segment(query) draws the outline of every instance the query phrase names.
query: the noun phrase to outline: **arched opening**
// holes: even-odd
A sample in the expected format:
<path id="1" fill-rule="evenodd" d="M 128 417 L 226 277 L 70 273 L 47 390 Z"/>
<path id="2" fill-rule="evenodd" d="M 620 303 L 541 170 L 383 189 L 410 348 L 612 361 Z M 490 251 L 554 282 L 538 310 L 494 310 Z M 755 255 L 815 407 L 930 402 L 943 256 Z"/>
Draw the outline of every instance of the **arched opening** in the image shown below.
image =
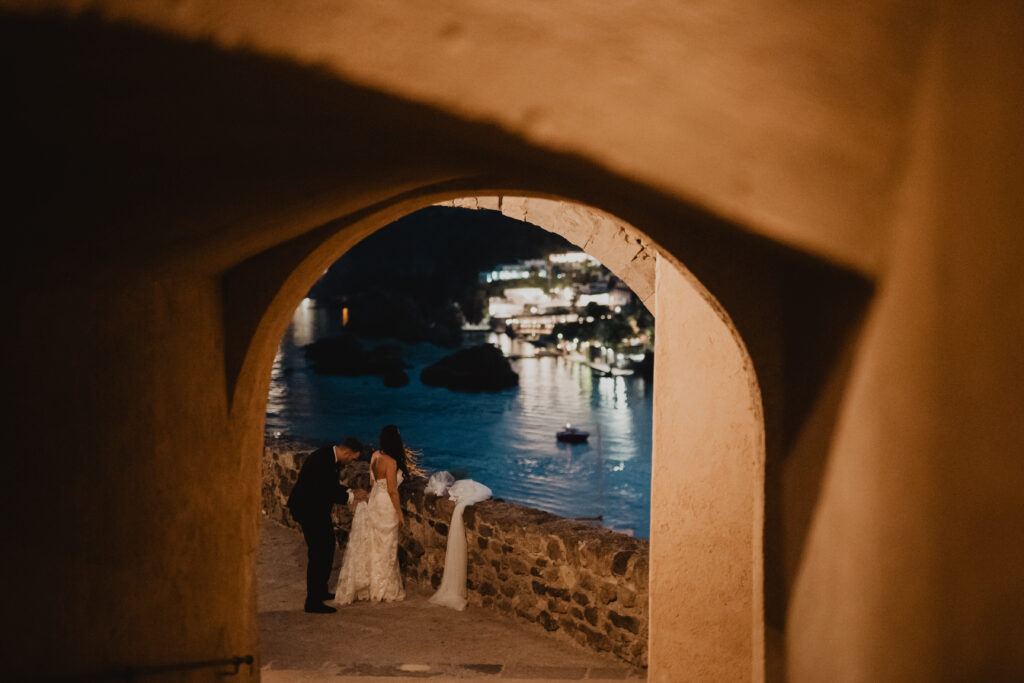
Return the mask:
<path id="1" fill-rule="evenodd" d="M 40 494 L 59 500 L 36 525 L 16 533 L 11 543 L 33 548 L 32 531 L 55 528 L 74 516 L 74 561 L 56 561 L 50 548 L 27 551 L 19 567 L 32 589 L 15 596 L 11 613 L 62 609 L 65 595 L 80 597 L 62 621 L 18 624 L 19 671 L 82 672 L 129 664 L 189 661 L 255 651 L 256 627 L 252 566 L 259 493 L 259 462 L 267 365 L 249 360 L 271 357 L 291 309 L 309 285 L 296 272 L 310 258 L 321 267 L 372 230 L 422 206 L 463 196 L 529 195 L 572 198 L 642 227 L 672 263 L 684 263 L 731 315 L 758 373 L 765 420 L 764 621 L 767 632 L 781 633 L 791 586 L 804 554 L 803 538 L 815 507 L 822 462 L 830 455 L 833 424 L 852 358 L 848 324 L 863 311 L 865 280 L 785 248 L 787 233 L 739 225 L 729 200 L 698 208 L 701 196 L 688 181 L 640 155 L 624 166 L 602 166 L 598 133 L 574 154 L 526 135 L 520 126 L 502 130 L 456 111 L 416 104 L 345 81 L 344 75 L 313 70 L 291 54 L 238 51 L 86 15 L 81 20 L 13 18 L 5 25 L 16 49 L 42 58 L 18 63 L 38 68 L 22 117 L 37 187 L 50 187 L 48 159 L 68 157 L 55 202 L 21 201 L 28 225 L 13 270 L 20 305 L 14 382 L 21 394 L 18 449 L 63 454 L 71 441 L 93 457 L 66 460 L 56 497 L 50 485 L 52 466 L 46 459 L 18 459 L 13 480 L 28 482 L 7 502 L 13 512 L 32 507 Z M 722 627 L 667 601 L 675 612 L 652 624 L 652 676 L 688 677 Z M 698 668 L 707 677 L 757 679 L 765 666 L 748 650 L 711 655 L 730 669 Z M 786 189 L 824 211 L 872 224 L 872 218 L 831 203 L 790 177 Z M 674 535 L 715 502 L 692 500 L 666 525 Z M 679 137 L 670 145 L 647 136 L 695 174 L 704 170 Z M 659 662 L 658 632 L 688 645 Z M 49 88 L 70 72 L 83 75 L 81 89 Z M 68 326 L 81 335 L 74 354 L 61 343 Z M 65 318 L 47 312 L 69 300 L 82 303 Z M 799 215 L 788 217 L 815 235 L 821 224 Z M 780 464 L 800 475 L 794 482 L 779 482 Z M 46 654 L 52 641 L 67 649 L 59 662 Z M 666 475 L 661 490 L 674 500 L 679 487 Z M 826 254 L 848 254 L 837 234 Z M 113 91 L 137 95 L 111 107 Z M 870 255 L 841 262 L 876 263 Z M 116 625 L 110 632 L 91 627 L 98 622 Z M 742 199 L 745 184 L 728 184 Z M 770 225 L 779 216 L 754 213 Z"/>
<path id="2" fill-rule="evenodd" d="M 765 413 L 765 623 L 785 632 L 792 680 L 830 680 L 855 673 L 873 679 L 1022 678 L 1019 492 L 1022 395 L 1019 348 L 1021 231 L 1020 177 L 1020 2 L 980 3 L 963 12 L 949 3 L 768 4 L 736 8 L 665 2 L 637 12 L 591 2 L 583 22 L 575 5 L 452 2 L 403 12 L 381 3 L 149 3 L 8 3 L 2 22 L 11 76 L 12 255 L 6 272 L 13 318 L 6 362 L 14 408 L 4 544 L 10 552 L 4 658 L 11 676 L 86 674 L 118 667 L 201 661 L 255 651 L 251 557 L 258 483 L 259 416 L 258 380 L 240 373 L 255 330 L 284 280 L 336 216 L 332 233 L 413 198 L 534 188 L 600 206 L 642 228 L 697 276 L 731 314 L 757 370 Z M 877 282 L 864 336 L 851 335 Z"/>
<path id="3" fill-rule="evenodd" d="M 652 468 L 650 586 L 650 667 L 654 680 L 668 680 L 699 669 L 715 676 L 757 680 L 764 678 L 764 635 L 762 530 L 764 517 L 764 430 L 760 392 L 752 363 L 738 332 L 713 296 L 674 258 L 632 225 L 594 208 L 568 201 L 521 194 L 481 195 L 465 199 L 430 195 L 402 204 L 401 211 L 383 210 L 345 227 L 329 226 L 321 240 L 291 252 L 293 260 L 253 332 L 235 391 L 236 402 L 266 395 L 271 361 L 294 309 L 330 263 L 365 236 L 389 223 L 394 216 L 434 203 L 495 208 L 513 217 L 522 217 L 573 242 L 605 264 L 653 309 L 659 325 L 655 386 L 655 417 Z M 262 438 L 262 422 L 252 425 Z M 250 416 L 259 407 L 246 404 Z"/>

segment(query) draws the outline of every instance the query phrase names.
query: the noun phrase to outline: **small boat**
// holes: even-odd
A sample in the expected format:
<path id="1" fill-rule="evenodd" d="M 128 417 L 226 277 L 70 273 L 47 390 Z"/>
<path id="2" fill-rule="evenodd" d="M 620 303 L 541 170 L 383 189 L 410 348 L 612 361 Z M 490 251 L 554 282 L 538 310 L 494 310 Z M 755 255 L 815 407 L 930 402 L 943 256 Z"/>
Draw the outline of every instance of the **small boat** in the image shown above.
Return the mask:
<path id="1" fill-rule="evenodd" d="M 577 429 L 568 424 L 564 430 L 557 432 L 556 437 L 558 441 L 569 443 L 581 443 L 586 442 L 589 436 L 589 432 Z"/>

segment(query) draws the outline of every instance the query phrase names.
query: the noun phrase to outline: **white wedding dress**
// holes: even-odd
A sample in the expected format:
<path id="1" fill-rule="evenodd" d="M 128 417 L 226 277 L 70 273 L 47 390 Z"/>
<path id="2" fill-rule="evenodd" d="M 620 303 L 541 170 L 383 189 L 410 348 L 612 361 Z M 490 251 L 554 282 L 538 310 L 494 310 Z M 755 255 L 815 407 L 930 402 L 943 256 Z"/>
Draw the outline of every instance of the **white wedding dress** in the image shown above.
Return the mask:
<path id="1" fill-rule="evenodd" d="M 404 600 L 405 593 L 400 573 L 397 552 L 399 537 L 399 519 L 388 492 L 386 479 L 375 480 L 373 473 L 378 453 L 375 452 L 371 459 L 370 469 L 371 489 L 367 502 L 356 505 L 349 537 L 335 592 L 335 601 L 340 604 L 348 604 L 357 600 L 382 601 Z M 397 474 L 399 484 L 404 480 L 400 469 Z"/>

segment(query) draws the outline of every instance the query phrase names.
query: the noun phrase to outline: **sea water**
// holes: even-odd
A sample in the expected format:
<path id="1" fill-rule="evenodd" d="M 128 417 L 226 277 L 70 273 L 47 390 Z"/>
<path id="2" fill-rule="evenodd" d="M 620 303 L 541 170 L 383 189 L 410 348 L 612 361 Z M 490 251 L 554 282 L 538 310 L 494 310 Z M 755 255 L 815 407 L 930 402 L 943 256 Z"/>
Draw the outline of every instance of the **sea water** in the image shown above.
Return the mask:
<path id="1" fill-rule="evenodd" d="M 421 452 L 421 465 L 429 471 L 449 470 L 458 478 L 470 478 L 490 487 L 496 497 L 538 508 L 569 518 L 586 518 L 610 528 L 645 538 L 649 536 L 652 408 L 652 384 L 639 377 L 598 377 L 587 367 L 561 357 L 536 357 L 533 346 L 491 333 L 467 333 L 465 344 L 493 342 L 514 358 L 511 365 L 521 378 L 518 387 L 494 393 L 465 393 L 421 384 L 418 372 L 454 350 L 426 344 L 401 344 L 411 382 L 403 388 L 387 388 L 379 377 L 345 377 L 317 375 L 306 362 L 302 346 L 342 331 L 341 310 L 317 307 L 307 299 L 298 308 L 274 361 L 267 410 L 267 431 L 270 438 L 279 435 L 335 443 L 349 435 L 373 444 L 383 424 L 397 424 L 407 445 Z M 591 433 L 587 443 L 571 445 L 557 442 L 554 435 L 568 423 Z M 365 349 L 394 341 L 362 339 Z"/>

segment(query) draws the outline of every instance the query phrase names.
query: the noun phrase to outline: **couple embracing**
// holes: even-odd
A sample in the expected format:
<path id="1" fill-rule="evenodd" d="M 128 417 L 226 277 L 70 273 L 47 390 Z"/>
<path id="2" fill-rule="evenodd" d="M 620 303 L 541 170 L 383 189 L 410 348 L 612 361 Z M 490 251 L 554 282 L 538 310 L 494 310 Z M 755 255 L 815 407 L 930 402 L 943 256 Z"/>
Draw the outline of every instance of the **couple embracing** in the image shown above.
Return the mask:
<path id="1" fill-rule="evenodd" d="M 402 600 L 405 595 L 399 568 L 397 553 L 400 530 L 406 526 L 397 488 L 414 465 L 396 426 L 387 424 L 380 433 L 379 448 L 372 455 L 369 468 L 370 490 L 350 490 L 339 483 L 339 469 L 359 457 L 363 445 L 351 436 L 338 445 L 323 447 L 311 453 L 303 464 L 294 488 L 287 503 L 293 517 L 301 526 L 308 549 L 306 613 L 333 613 L 336 608 L 323 604 L 329 599 L 345 605 L 356 600 L 387 601 Z M 333 504 L 355 504 L 351 530 L 335 592 L 329 592 L 328 583 L 333 562 L 336 540 L 331 515 Z"/>

